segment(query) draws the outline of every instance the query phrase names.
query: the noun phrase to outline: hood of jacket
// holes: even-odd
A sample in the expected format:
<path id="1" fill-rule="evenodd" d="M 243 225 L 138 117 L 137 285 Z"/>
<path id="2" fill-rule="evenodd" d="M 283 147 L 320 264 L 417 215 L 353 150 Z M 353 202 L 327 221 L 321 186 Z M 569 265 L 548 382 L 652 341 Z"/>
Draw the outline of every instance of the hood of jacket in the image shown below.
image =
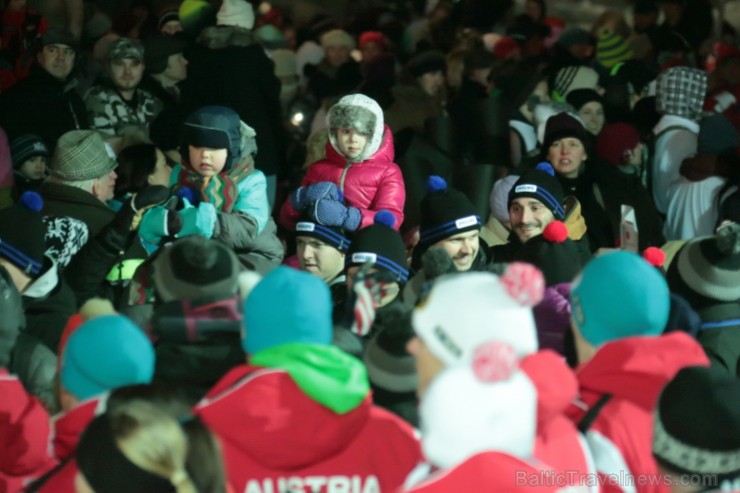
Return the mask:
<path id="1" fill-rule="evenodd" d="M 371 404 L 368 381 L 364 366 L 360 361 L 335 347 L 303 344 L 288 344 L 252 355 L 250 363 L 256 366 L 245 365 L 234 369 L 223 378 L 196 407 L 196 412 L 221 439 L 248 456 L 256 463 L 273 470 L 294 470 L 325 461 L 343 451 L 368 420 Z"/>
<path id="2" fill-rule="evenodd" d="M 253 35 L 250 30 L 236 26 L 210 26 L 202 31 L 198 38 L 198 43 L 210 49 L 221 49 L 229 47 L 245 47 L 250 46 L 256 43 Z"/>
<path id="3" fill-rule="evenodd" d="M 567 365 L 561 356 L 551 350 L 543 350 L 525 357 L 520 364 L 522 369 L 534 384 L 537 391 L 537 430 L 542 429 L 551 421 L 565 412 L 571 402 L 578 395 L 578 382 L 574 373 Z"/>
<path id="4" fill-rule="evenodd" d="M 688 366 L 709 366 L 709 361 L 702 347 L 686 333 L 672 333 L 656 337 L 631 337 L 607 343 L 598 349 L 593 358 L 578 368 L 576 372 L 581 391 L 590 391 L 600 394 L 610 393 L 616 397 L 624 398 L 646 408 L 652 409 L 658 394 L 666 383 L 682 368 Z"/>
<path id="5" fill-rule="evenodd" d="M 378 161 L 384 161 L 393 162 L 395 155 L 392 133 L 389 127 L 384 124 L 383 128 L 381 141 L 375 152 L 368 154 L 365 151 L 361 156 L 353 161 L 359 163 L 369 160 Z M 347 158 L 340 153 L 336 147 L 336 140 L 330 131 L 328 140 L 325 149 L 326 159 L 331 162 L 344 167 L 347 163 Z M 370 151 L 370 142 L 365 149 Z"/>
<path id="6" fill-rule="evenodd" d="M 340 155 L 334 130 L 331 123 L 334 120 L 342 120 L 347 118 L 351 118 L 357 114 L 352 109 L 366 110 L 374 115 L 374 124 L 366 146 L 362 153 L 357 157 L 355 162 L 361 162 L 368 159 L 380 151 L 381 145 L 387 145 L 385 134 L 384 116 L 382 110 L 376 101 L 362 94 L 354 94 L 343 97 L 333 106 L 332 106 L 327 114 L 326 120 L 329 131 L 329 143 L 334 150 Z M 353 121 L 347 121 L 346 126 L 353 129 Z"/>
<path id="7" fill-rule="evenodd" d="M 577 241 L 583 238 L 587 231 L 587 226 L 581 211 L 581 205 L 575 196 L 569 195 L 564 199 L 564 207 L 566 211 L 564 222 L 566 225 L 569 233 L 568 236 L 572 241 Z"/>

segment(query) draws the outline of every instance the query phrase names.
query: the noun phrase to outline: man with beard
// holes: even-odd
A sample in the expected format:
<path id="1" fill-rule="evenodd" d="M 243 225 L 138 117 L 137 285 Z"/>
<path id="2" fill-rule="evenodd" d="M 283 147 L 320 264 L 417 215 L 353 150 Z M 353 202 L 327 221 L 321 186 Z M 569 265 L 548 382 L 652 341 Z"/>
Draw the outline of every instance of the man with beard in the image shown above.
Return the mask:
<path id="1" fill-rule="evenodd" d="M 138 88 L 144 72 L 144 49 L 139 41 L 126 38 L 120 38 L 110 44 L 107 59 L 108 79 L 90 89 L 85 98 L 85 102 L 92 128 L 98 131 L 107 139 L 123 136 L 132 132 L 141 132 L 148 136 L 149 125 L 162 109 L 162 102 L 147 91 Z"/>
<path id="2" fill-rule="evenodd" d="M 421 202 L 420 211 L 421 215 L 419 232 L 420 240 L 414 251 L 411 267 L 417 271 L 404 291 L 404 300 L 412 304 L 417 300 L 424 284 L 430 279 L 425 271 L 422 257 L 430 248 L 439 248 L 447 252 L 452 261 L 450 270 L 459 272 L 484 270 L 487 262 L 485 253 L 486 245 L 482 249 L 479 235 L 481 227 L 480 216 L 475 206 L 465 194 L 448 186 L 445 180 L 438 176 L 430 176 L 427 182 L 427 193 Z"/>

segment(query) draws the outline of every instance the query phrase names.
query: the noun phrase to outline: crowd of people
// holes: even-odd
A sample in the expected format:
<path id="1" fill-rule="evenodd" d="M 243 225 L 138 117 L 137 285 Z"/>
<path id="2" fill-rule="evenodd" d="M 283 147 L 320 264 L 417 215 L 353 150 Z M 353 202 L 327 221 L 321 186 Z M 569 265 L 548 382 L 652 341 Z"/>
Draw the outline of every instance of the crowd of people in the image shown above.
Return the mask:
<path id="1" fill-rule="evenodd" d="M 506 491 L 635 493 L 740 491 L 740 41 L 733 25 L 717 21 L 707 0 L 633 0 L 625 12 L 606 11 L 587 29 L 548 15 L 545 1 L 467 0 L 388 1 L 339 19 L 298 1 L 293 9 L 242 0 L 6 1 L 3 5 L 0 73 L 0 493 L 337 493 Z"/>

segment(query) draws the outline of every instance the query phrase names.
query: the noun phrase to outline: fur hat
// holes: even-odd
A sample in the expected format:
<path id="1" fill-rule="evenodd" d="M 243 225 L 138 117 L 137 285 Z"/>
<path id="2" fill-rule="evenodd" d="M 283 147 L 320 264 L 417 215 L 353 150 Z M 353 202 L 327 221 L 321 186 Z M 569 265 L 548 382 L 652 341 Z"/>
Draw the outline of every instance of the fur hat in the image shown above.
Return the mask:
<path id="1" fill-rule="evenodd" d="M 339 152 L 334 129 L 340 128 L 351 128 L 368 135 L 368 142 L 362 154 L 356 158 L 356 162 L 361 162 L 377 152 L 383 140 L 384 134 L 384 127 L 383 112 L 376 100 L 361 94 L 352 94 L 341 98 L 337 103 L 330 108 L 327 114 L 327 126 L 330 130 L 329 137 L 332 146 Z"/>
<path id="2" fill-rule="evenodd" d="M 537 351 L 537 338 L 532 308 L 541 298 L 544 288 L 544 280 L 538 269 L 526 264 L 511 264 L 509 272 L 500 277 L 488 272 L 470 272 L 444 276 L 435 281 L 427 299 L 417 307 L 413 314 L 412 320 L 414 331 L 435 357 L 448 366 L 470 357 L 475 348 L 484 342 L 493 340 L 510 344 L 519 358 Z M 516 286 L 521 286 L 530 298 L 523 303 L 519 301 L 519 294 L 511 291 Z"/>
<path id="3" fill-rule="evenodd" d="M 714 476 L 718 482 L 740 478 L 740 383 L 735 376 L 714 367 L 691 366 L 681 369 L 662 391 L 657 402 L 655 413 L 652 452 L 658 462 L 673 471 L 687 475 Z M 719 484 L 713 484 L 717 491 L 726 490 Z"/>
<path id="4" fill-rule="evenodd" d="M 512 202 L 516 199 L 522 197 L 528 197 L 536 199 L 545 205 L 553 214 L 555 218 L 562 220 L 565 216 L 565 210 L 563 204 L 565 196 L 561 185 L 555 176 L 555 171 L 549 163 L 544 162 L 538 164 L 536 168 L 524 173 L 514 184 L 510 190 L 508 196 L 507 209 L 511 207 Z"/>
<path id="5" fill-rule="evenodd" d="M 479 452 L 496 451 L 523 458 L 530 458 L 533 451 L 537 417 L 537 393 L 534 384 L 518 366 L 517 355 L 512 347 L 493 338 L 488 342 L 471 349 L 470 353 L 457 364 L 443 371 L 432 382 L 422 400 L 420 412 L 422 427 L 422 447 L 425 457 L 434 465 L 440 468 L 451 468 Z M 517 405 L 500 405 L 504 402 L 511 402 Z M 512 333 L 518 328 L 510 326 Z"/>
<path id="6" fill-rule="evenodd" d="M 594 347 L 598 347 L 608 342 L 634 336 L 656 336 L 662 333 L 668 320 L 670 305 L 669 291 L 665 279 L 656 269 L 637 254 L 625 251 L 615 251 L 595 257 L 586 265 L 581 274 L 573 283 L 571 291 L 572 319 L 583 338 Z"/>
<path id="7" fill-rule="evenodd" d="M 79 400 L 85 400 L 116 388 L 130 385 L 150 383 L 154 373 L 155 356 L 153 346 L 143 331 L 127 318 L 120 315 L 107 315 L 91 319 L 82 324 L 69 338 L 63 353 L 60 374 L 60 381 L 65 390 Z"/>
<path id="8" fill-rule="evenodd" d="M 72 130 L 62 135 L 58 140 L 53 158 L 48 169 L 51 176 L 69 181 L 82 181 L 99 178 L 108 174 L 118 165 L 113 150 L 102 138 L 98 132 L 90 130 Z"/>
<path id="9" fill-rule="evenodd" d="M 216 16 L 217 25 L 222 26 L 234 26 L 252 30 L 255 22 L 255 16 L 252 5 L 248 2 L 244 0 L 223 0 L 222 4 Z"/>
<path id="10" fill-rule="evenodd" d="M 26 134 L 15 138 L 10 143 L 10 150 L 14 169 L 18 170 L 27 160 L 37 156 L 49 157 L 49 151 L 43 139 L 37 135 L 31 134 Z"/>
<path id="11" fill-rule="evenodd" d="M 427 181 L 427 192 L 421 201 L 420 244 L 427 246 L 452 236 L 474 230 L 481 230 L 481 219 L 475 206 L 465 194 L 453 188 L 449 187 L 444 179 L 438 176 L 430 176 Z"/>
<path id="12" fill-rule="evenodd" d="M 331 344 L 333 330 L 331 297 L 328 285 L 322 280 L 311 274 L 287 267 L 281 266 L 267 274 L 254 288 L 244 303 L 244 326 L 245 334 L 242 341 L 244 352 L 250 355 L 285 344 L 298 343 L 327 345 Z"/>
<path id="13" fill-rule="evenodd" d="M 154 285 L 160 300 L 166 302 L 174 300 L 197 300 L 205 297 L 221 300 L 235 295 L 238 287 L 237 279 L 240 271 L 240 264 L 233 251 L 215 240 L 210 240 L 198 235 L 193 235 L 181 239 L 161 251 L 154 262 Z"/>
<path id="14" fill-rule="evenodd" d="M 44 261 L 46 227 L 43 221 L 41 211 L 44 205 L 43 200 L 37 192 L 26 191 L 20 198 L 18 204 L 0 210 L 0 257 L 6 260 L 31 278 L 37 277 L 41 272 Z"/>
<path id="15" fill-rule="evenodd" d="M 398 283 L 406 283 L 409 278 L 409 271 L 407 261 L 406 247 L 400 234 L 393 227 L 396 219 L 389 211 L 381 210 L 375 216 L 374 224 L 359 230 L 354 237 L 345 257 L 345 269 L 354 266 L 361 266 L 370 260 L 375 267 L 391 274 Z"/>

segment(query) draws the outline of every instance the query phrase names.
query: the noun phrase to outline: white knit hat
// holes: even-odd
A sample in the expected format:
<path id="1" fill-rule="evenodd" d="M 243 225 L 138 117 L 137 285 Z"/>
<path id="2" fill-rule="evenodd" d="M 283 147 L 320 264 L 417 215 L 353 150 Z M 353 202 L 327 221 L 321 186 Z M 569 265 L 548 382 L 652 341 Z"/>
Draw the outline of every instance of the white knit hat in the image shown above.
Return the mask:
<path id="1" fill-rule="evenodd" d="M 511 345 L 519 358 L 536 352 L 538 348 L 535 323 L 531 308 L 541 300 L 544 289 L 544 279 L 541 272 L 529 264 L 511 263 L 502 277 L 486 272 L 475 272 L 459 273 L 441 277 L 434 284 L 427 300 L 419 305 L 413 313 L 412 322 L 416 334 L 424 343 L 435 357 L 447 366 L 470 357 L 473 350 L 486 341 L 499 341 Z"/>
<path id="2" fill-rule="evenodd" d="M 224 26 L 235 26 L 247 29 L 252 29 L 255 22 L 255 16 L 251 4 L 244 0 L 224 0 L 221 7 L 218 12 L 216 17 L 217 25 Z"/>
<path id="3" fill-rule="evenodd" d="M 425 457 L 434 465 L 441 468 L 450 468 L 478 453 L 486 451 L 499 451 L 525 459 L 531 457 L 534 445 L 536 425 L 537 393 L 534 384 L 518 367 L 512 346 L 499 343 L 486 343 L 476 349 L 471 358 L 443 371 L 431 384 L 421 403 L 420 416 L 422 427 L 422 446 Z"/>

